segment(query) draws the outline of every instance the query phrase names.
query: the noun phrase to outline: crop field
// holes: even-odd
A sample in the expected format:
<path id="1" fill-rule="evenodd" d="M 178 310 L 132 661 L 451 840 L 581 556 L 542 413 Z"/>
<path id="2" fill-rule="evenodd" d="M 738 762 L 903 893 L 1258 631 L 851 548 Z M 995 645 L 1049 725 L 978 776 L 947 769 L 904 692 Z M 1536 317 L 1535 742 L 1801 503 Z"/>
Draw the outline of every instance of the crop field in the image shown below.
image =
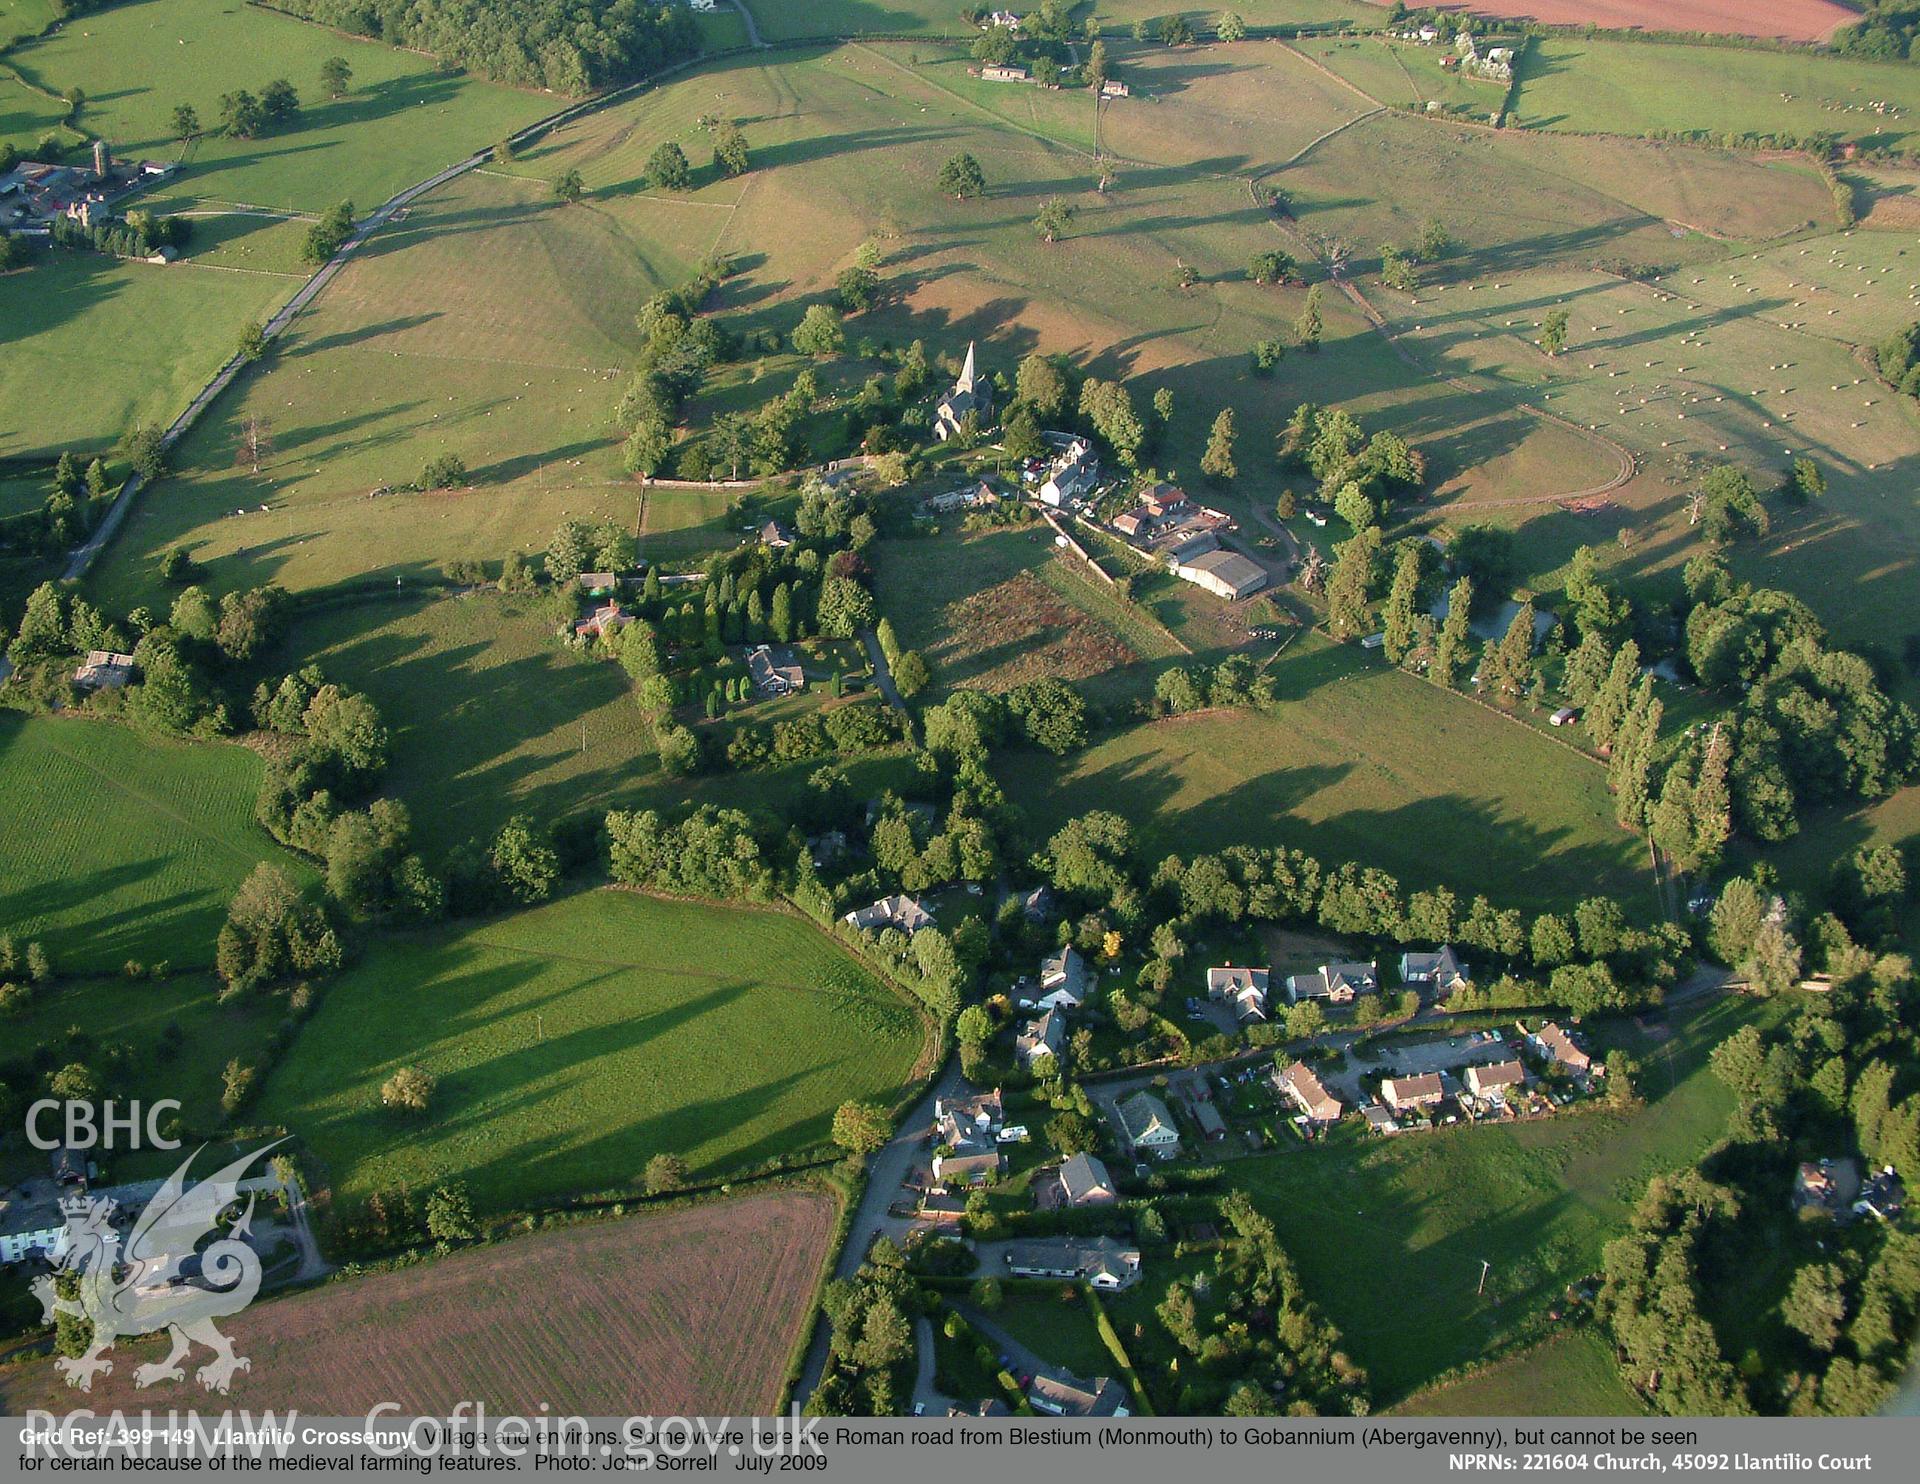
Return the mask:
<path id="1" fill-rule="evenodd" d="M 315 214 L 346 198 L 365 212 L 399 190 L 557 109 L 555 98 L 437 71 L 432 59 L 319 27 L 236 0 L 136 0 L 75 18 L 49 37 L 17 46 L 8 59 L 22 75 L 57 93 L 78 85 L 88 96 L 80 125 L 125 157 L 180 159 L 184 168 L 168 189 L 218 197 L 230 202 Z M 173 108 L 192 105 L 207 130 L 218 126 L 220 94 L 239 87 L 255 91 L 279 76 L 292 82 L 303 103 L 294 123 L 251 140 L 206 135 L 184 149 L 170 135 Z M 354 73 L 346 96 L 329 99 L 319 77 L 320 63 L 331 55 L 346 58 Z"/>
<path id="2" fill-rule="evenodd" d="M 0 804 L 7 820 L 7 847 L 0 851 L 0 923 L 22 940 L 42 940 L 57 969 L 71 973 L 115 973 L 128 961 L 169 962 L 177 969 L 211 964 L 214 940 L 232 892 L 259 861 L 272 860 L 296 880 L 309 874 L 255 824 L 252 811 L 263 764 L 243 747 L 152 739 L 115 723 L 0 715 Z"/>
<path id="3" fill-rule="evenodd" d="M 1822 56 L 1811 52 L 1717 49 L 1705 54 L 1697 47 L 1565 37 L 1541 37 L 1521 58 L 1519 92 L 1512 123 L 1529 128 L 1642 135 L 1663 131 L 1804 136 L 1827 131 L 1870 148 L 1909 149 L 1920 126 L 1920 80 L 1902 63 Z"/>
<path id="4" fill-rule="evenodd" d="M 820 1191 L 790 1190 L 550 1230 L 254 1305 L 222 1326 L 252 1367 L 235 1378 L 230 1399 L 238 1407 L 360 1416 L 384 1402 L 406 1415 L 449 1417 L 459 1402 L 483 1405 L 492 1416 L 575 1415 L 766 1415 L 778 1409 L 788 1363 L 812 1316 L 810 1303 L 835 1225 L 834 1200 Z M 0 1369 L 0 1398 L 10 1410 L 69 1405 L 71 1394 L 47 1362 Z M 103 1407 L 137 1410 L 163 1393 L 134 1389 L 134 1366 L 123 1362 L 96 1384 L 94 1397 Z M 537 1303 L 516 1302 L 518 1294 L 538 1294 Z"/>
<path id="5" fill-rule="evenodd" d="M 1542 909 L 1602 890 L 1615 894 L 1630 910 L 1653 907 L 1642 844 L 1615 827 L 1602 767 L 1474 703 L 1362 657 L 1360 651 L 1308 635 L 1272 667 L 1283 701 L 1271 715 L 1236 710 L 1200 713 L 1122 729 L 1063 763 L 1037 762 L 1009 779 L 1009 791 L 1043 829 L 1093 808 L 1122 808 L 1134 822 L 1148 856 L 1220 849 L 1232 843 L 1297 846 L 1331 864 L 1354 858 L 1392 870 L 1408 887 L 1444 883 L 1465 894 L 1483 891 L 1500 904 Z"/>
<path id="6" fill-rule="evenodd" d="M 849 1097 L 891 1100 L 922 1055 L 918 1014 L 809 923 L 767 910 L 661 900 L 612 889 L 584 893 L 517 915 L 386 942 L 332 985 L 321 1008 L 264 1089 L 260 1115 L 301 1135 L 328 1169 L 336 1200 L 356 1202 L 377 1191 L 463 1179 L 482 1208 L 513 1209 L 583 1192 L 632 1190 L 652 1154 L 675 1152 L 704 1180 L 825 1145 L 834 1108 Z M 439 1080 L 431 1107 L 418 1120 L 397 1116 L 380 1105 L 380 1084 L 404 1065 L 418 1065 Z"/>
<path id="7" fill-rule="evenodd" d="M 1672 32 L 1695 32 L 1808 41 L 1825 40 L 1836 28 L 1853 23 L 1859 15 L 1852 7 L 1834 0 L 1715 0 L 1476 0 L 1472 10 L 1481 15 L 1530 19 L 1542 24 Z"/>
<path id="8" fill-rule="evenodd" d="M 649 730 L 620 667 L 569 651 L 534 602 L 477 592 L 463 597 L 423 601 L 364 601 L 331 607 L 299 623 L 292 642 L 330 677 L 372 697 L 391 733 L 391 763 L 383 786 L 410 803 L 417 843 L 432 857 L 472 837 L 489 837 L 510 816 L 522 812 L 547 823 L 569 813 L 593 814 L 641 802 L 660 783 Z"/>
<path id="9" fill-rule="evenodd" d="M 1648 1106 L 1632 1116 L 1589 1114 L 1521 1125 L 1453 1130 L 1383 1139 L 1355 1134 L 1308 1151 L 1259 1157 L 1234 1164 L 1234 1178 L 1275 1221 L 1310 1293 L 1342 1332 L 1348 1352 L 1371 1373 L 1376 1401 L 1389 1406 L 1447 1370 L 1496 1353 L 1545 1325 L 1545 1310 L 1562 1297 L 1565 1285 L 1596 1270 L 1604 1242 L 1624 1226 L 1629 1207 L 1652 1173 L 1689 1163 L 1719 1135 L 1732 1106 L 1731 1095 L 1705 1065 L 1709 1049 L 1745 1023 L 1777 1013 L 1756 1001 L 1724 1000 L 1675 1016 L 1673 1034 L 1656 1049 L 1636 1044 Z M 1484 1295 L 1476 1293 L 1483 1259 L 1491 1263 Z M 1392 1285 L 1371 1280 L 1382 1271 L 1397 1275 Z M 1416 1309 L 1404 1302 L 1408 1291 L 1423 1295 Z M 1635 1039 L 1630 1023 L 1618 1035 Z"/>
<path id="10" fill-rule="evenodd" d="M 280 276 L 215 271 L 187 262 L 161 267 L 97 254 L 48 253 L 30 270 L 0 275 L 0 323 L 6 327 L 5 355 L 0 356 L 0 456 L 51 455 L 67 447 L 102 450 L 136 422 L 167 423 L 232 353 L 242 323 L 264 318 L 297 287 L 297 280 Z"/>
<path id="11" fill-rule="evenodd" d="M 1556 1336 L 1517 1355 L 1499 1361 L 1463 1379 L 1422 1391 L 1393 1409 L 1394 1415 L 1461 1416 L 1643 1416 L 1647 1409 L 1624 1384 L 1605 1338 L 1592 1328 Z"/>

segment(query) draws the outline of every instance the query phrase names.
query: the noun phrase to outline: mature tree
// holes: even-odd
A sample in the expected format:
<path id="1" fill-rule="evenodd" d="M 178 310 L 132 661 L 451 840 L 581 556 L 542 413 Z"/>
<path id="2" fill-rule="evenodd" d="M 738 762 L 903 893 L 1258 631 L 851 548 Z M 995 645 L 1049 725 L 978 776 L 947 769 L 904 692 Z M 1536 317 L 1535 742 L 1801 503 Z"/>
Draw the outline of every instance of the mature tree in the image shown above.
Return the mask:
<path id="1" fill-rule="evenodd" d="M 1384 651 L 1389 661 L 1397 665 L 1404 663 L 1414 648 L 1417 635 L 1416 622 L 1419 615 L 1418 597 L 1423 575 L 1425 542 L 1409 541 L 1401 544 L 1396 553 L 1393 576 L 1383 615 Z"/>
<path id="2" fill-rule="evenodd" d="M 1320 305 L 1320 289 L 1318 284 L 1313 284 L 1309 289 L 1305 304 L 1294 326 L 1296 339 L 1303 348 L 1310 350 L 1318 350 L 1324 329 Z"/>
<path id="3" fill-rule="evenodd" d="M 679 144 L 673 141 L 666 141 L 657 147 L 648 159 L 645 174 L 654 188 L 678 191 L 689 187 L 692 179 L 691 165 Z"/>
<path id="4" fill-rule="evenodd" d="M 1237 474 L 1233 446 L 1235 434 L 1233 408 L 1224 408 L 1217 415 L 1212 424 L 1207 444 L 1200 461 L 1202 472 L 1211 479 L 1219 481 L 1231 481 Z"/>
<path id="5" fill-rule="evenodd" d="M 283 78 L 268 83 L 262 90 L 259 100 L 260 110 L 266 123 L 274 125 L 289 123 L 298 112 L 299 104 L 297 92 L 289 81 Z"/>
<path id="6" fill-rule="evenodd" d="M 353 74 L 350 64 L 341 56 L 332 56 L 325 59 L 320 65 L 320 76 L 330 98 L 339 99 L 347 92 Z"/>
<path id="7" fill-rule="evenodd" d="M 409 1065 L 398 1069 L 381 1087 L 381 1098 L 384 1105 L 416 1113 L 426 1110 L 436 1085 L 436 1079 L 422 1068 Z"/>
<path id="8" fill-rule="evenodd" d="M 714 136 L 713 154 L 716 168 L 729 177 L 738 177 L 747 173 L 750 167 L 750 156 L 744 134 L 735 124 L 727 123 Z"/>
<path id="9" fill-rule="evenodd" d="M 1034 225 L 1046 243 L 1052 244 L 1065 234 L 1075 215 L 1075 208 L 1069 203 L 1056 196 L 1047 198 L 1036 217 Z"/>
<path id="10" fill-rule="evenodd" d="M 1566 346 L 1569 315 L 1568 308 L 1556 307 L 1547 314 L 1543 322 L 1539 339 L 1540 348 L 1550 357 L 1558 355 Z"/>
<path id="11" fill-rule="evenodd" d="M 447 1243 L 472 1240 L 480 1234 L 480 1228 L 465 1184 L 456 1183 L 437 1187 L 428 1197 L 425 1212 L 428 1235 L 438 1242 Z"/>
<path id="12" fill-rule="evenodd" d="M 171 127 L 172 137 L 182 143 L 189 142 L 199 134 L 201 126 L 196 110 L 192 105 L 183 103 L 176 106 L 172 112 Z"/>
<path id="13" fill-rule="evenodd" d="M 841 1104 L 834 1114 L 832 1133 L 833 1141 L 854 1155 L 867 1156 L 882 1148 L 891 1136 L 891 1121 L 885 1109 L 876 1104 L 849 1099 Z"/>
<path id="14" fill-rule="evenodd" d="M 831 357 L 839 354 L 845 346 L 845 332 L 839 316 L 826 304 L 813 304 L 807 309 L 792 336 L 793 347 L 798 354 L 820 357 Z"/>
<path id="15" fill-rule="evenodd" d="M 977 159 L 970 153 L 962 151 L 949 158 L 939 172 L 938 185 L 943 194 L 951 195 L 958 200 L 977 199 L 984 191 L 986 183 L 984 174 Z"/>
<path id="16" fill-rule="evenodd" d="M 1041 418 L 1053 417 L 1062 410 L 1068 390 L 1067 380 L 1058 363 L 1050 357 L 1034 352 L 1023 358 L 1017 365 L 1015 383 L 1017 396 Z"/>
<path id="17" fill-rule="evenodd" d="M 265 116 L 259 99 L 245 89 L 221 95 L 218 104 L 222 126 L 231 137 L 250 140 L 265 126 Z"/>
<path id="18" fill-rule="evenodd" d="M 659 1153 L 648 1159 L 643 1178 L 644 1188 L 650 1197 L 665 1194 L 684 1188 L 689 1175 L 687 1162 L 679 1155 L 671 1153 Z"/>
<path id="19" fill-rule="evenodd" d="M 1246 25 L 1242 17 L 1236 12 L 1230 10 L 1222 13 L 1216 23 L 1216 36 L 1221 42 L 1230 43 L 1242 40 L 1246 35 Z"/>
<path id="20" fill-rule="evenodd" d="M 1504 635 L 1492 655 L 1492 663 L 1484 670 L 1482 678 L 1486 688 L 1495 695 L 1524 695 L 1528 690 L 1532 674 L 1532 657 L 1536 611 L 1530 599 L 1517 609 Z"/>
<path id="21" fill-rule="evenodd" d="M 656 419 L 649 419 L 637 425 L 624 444 L 622 450 L 622 464 L 628 473 L 645 478 L 652 478 L 666 462 L 672 447 L 671 434 L 663 423 Z"/>
<path id="22" fill-rule="evenodd" d="M 871 269 L 855 264 L 843 270 L 836 279 L 836 297 L 843 314 L 856 314 L 864 312 L 872 306 L 878 294 L 879 279 Z"/>
<path id="23" fill-rule="evenodd" d="M 1328 582 L 1328 628 L 1334 639 L 1344 640 L 1367 631 L 1370 622 L 1369 606 L 1381 539 L 1378 529 L 1369 527 L 1338 547 L 1333 572 Z"/>
<path id="24" fill-rule="evenodd" d="M 1247 276 L 1253 282 L 1260 285 L 1282 284 L 1290 281 L 1296 274 L 1296 262 L 1290 254 L 1276 250 L 1267 250 L 1255 254 L 1249 261 Z"/>
<path id="25" fill-rule="evenodd" d="M 508 821 L 497 834 L 489 851 L 488 860 L 507 895 L 515 901 L 529 904 L 546 900 L 551 896 L 560 874 L 558 855 L 527 817 L 517 815 Z"/>
<path id="26" fill-rule="evenodd" d="M 903 651 L 892 667 L 892 674 L 895 686 L 903 698 L 911 699 L 922 691 L 931 682 L 931 672 L 928 663 L 922 654 L 916 650 Z"/>
<path id="27" fill-rule="evenodd" d="M 553 193 L 556 199 L 564 204 L 576 204 L 583 199 L 585 192 L 585 183 L 580 171 L 574 168 L 569 168 L 556 178 L 553 184 Z"/>
<path id="28" fill-rule="evenodd" d="M 1068 1110 L 1058 1113 L 1048 1120 L 1044 1128 L 1044 1134 L 1050 1146 L 1063 1157 L 1089 1152 L 1098 1147 L 1098 1134 L 1091 1120 L 1077 1111 Z"/>
<path id="29" fill-rule="evenodd" d="M 1431 672 L 1433 678 L 1448 689 L 1456 687 L 1461 673 L 1468 663 L 1471 634 L 1470 625 L 1470 610 L 1473 594 L 1472 578 L 1461 576 L 1450 590 L 1447 610 L 1439 632 Z"/>
<path id="30" fill-rule="evenodd" d="M 1804 1336 L 1815 1350 L 1831 1352 L 1840 1339 L 1847 1311 L 1842 1273 L 1834 1263 L 1810 1263 L 1798 1271 L 1781 1306 L 1781 1313 L 1787 1324 Z"/>

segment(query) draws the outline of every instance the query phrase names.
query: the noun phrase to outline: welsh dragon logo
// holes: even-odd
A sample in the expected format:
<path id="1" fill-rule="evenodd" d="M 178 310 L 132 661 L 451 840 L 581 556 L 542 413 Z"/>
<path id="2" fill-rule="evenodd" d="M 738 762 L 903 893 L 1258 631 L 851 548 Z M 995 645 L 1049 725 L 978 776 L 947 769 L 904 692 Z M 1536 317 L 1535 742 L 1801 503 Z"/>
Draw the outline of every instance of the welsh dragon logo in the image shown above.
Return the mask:
<path id="1" fill-rule="evenodd" d="M 112 1199 L 80 1197 L 65 1201 L 66 1243 L 51 1275 L 43 1275 L 32 1284 L 49 1324 L 60 1314 L 83 1318 L 92 1324 L 92 1340 L 85 1355 L 55 1362 L 70 1386 L 90 1391 L 96 1375 L 113 1371 L 107 1355 L 118 1339 L 169 1330 L 173 1348 L 163 1360 L 138 1366 L 134 1378 L 139 1388 L 184 1379 L 183 1362 L 196 1341 L 215 1353 L 195 1374 L 207 1390 L 227 1393 L 235 1373 L 252 1368 L 249 1359 L 238 1355 L 213 1321 L 242 1312 L 258 1293 L 262 1276 L 260 1258 L 249 1242 L 254 1196 L 228 1232 L 201 1250 L 202 1239 L 219 1230 L 221 1213 L 236 1202 L 244 1169 L 274 1145 L 266 1145 L 189 1187 L 185 1179 L 197 1153 L 188 1156 L 146 1205 L 123 1241 L 112 1222 Z M 61 1297 L 62 1286 L 76 1295 Z"/>

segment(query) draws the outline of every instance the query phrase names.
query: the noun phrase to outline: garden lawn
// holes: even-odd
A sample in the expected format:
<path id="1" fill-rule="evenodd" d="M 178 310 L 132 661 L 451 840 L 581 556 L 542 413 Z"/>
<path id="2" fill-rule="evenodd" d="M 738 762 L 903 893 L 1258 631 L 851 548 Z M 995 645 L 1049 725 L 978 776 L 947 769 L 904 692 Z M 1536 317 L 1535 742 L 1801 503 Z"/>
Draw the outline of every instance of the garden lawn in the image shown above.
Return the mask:
<path id="1" fill-rule="evenodd" d="M 1076 1286 L 1059 1284 L 1022 1285 L 1008 1286 L 1001 1306 L 984 1314 L 988 1321 L 1037 1355 L 1083 1379 L 1112 1374 L 1116 1363 L 1099 1334 L 1088 1296 Z"/>
<path id="2" fill-rule="evenodd" d="M 1466 898 L 1483 891 L 1498 904 L 1542 911 L 1602 890 L 1616 896 L 1630 913 L 1651 913 L 1655 904 L 1639 843 L 1614 825 L 1603 767 L 1513 721 L 1391 668 L 1359 649 L 1307 635 L 1272 666 L 1281 700 L 1272 712 L 1211 711 L 1125 728 L 1065 761 L 1026 759 L 1009 776 L 1009 791 L 1044 831 L 1092 808 L 1118 809 L 1132 819 L 1146 857 L 1217 850 L 1231 844 L 1295 846 L 1331 865 L 1350 860 L 1392 871 L 1410 888 L 1445 883 Z"/>
<path id="3" fill-rule="evenodd" d="M 649 1157 L 674 1152 L 706 1180 L 801 1154 L 826 1156 L 832 1113 L 848 1097 L 890 1102 L 916 1066 L 924 1038 L 917 1013 L 808 923 L 774 911 L 654 898 L 612 889 L 580 894 L 535 910 L 383 943 L 331 987 L 321 1008 L 267 1085 L 259 1115 L 302 1136 L 328 1170 L 336 1198 L 353 1203 L 377 1191 L 463 1180 L 482 1208 L 518 1208 L 596 1191 L 633 1190 Z M 413 1118 L 382 1108 L 379 1086 L 405 1064 L 422 1067 L 439 1081 L 427 1113 Z"/>
<path id="4" fill-rule="evenodd" d="M 295 858 L 279 849 L 254 821 L 253 806 L 263 769 L 260 759 L 241 747 L 155 739 L 115 723 L 0 714 L 0 808 L 7 844 L 0 852 L 0 931 L 44 944 L 58 972 L 117 973 L 128 960 L 185 967 L 209 964 L 229 897 L 256 864 L 269 859 L 297 880 L 311 875 Z"/>
<path id="5" fill-rule="evenodd" d="M 1274 1220 L 1311 1296 L 1341 1330 L 1346 1350 L 1371 1373 L 1375 1402 L 1391 1406 L 1454 1367 L 1475 1364 L 1543 1331 L 1546 1309 L 1562 1299 L 1566 1284 L 1597 1271 L 1602 1245 L 1621 1229 L 1651 1174 L 1688 1165 L 1723 1131 L 1733 1100 L 1705 1063 L 1709 1050 L 1743 1024 L 1778 1018 L 1785 1005 L 1729 998 L 1674 1012 L 1672 1037 L 1653 1046 L 1627 1026 L 1602 1030 L 1636 1040 L 1648 1105 L 1636 1114 L 1573 1113 L 1525 1125 L 1455 1129 L 1379 1139 L 1350 1126 L 1318 1149 L 1257 1157 L 1233 1164 L 1231 1177 Z M 1483 1259 L 1490 1264 L 1484 1294 L 1477 1292 Z"/>

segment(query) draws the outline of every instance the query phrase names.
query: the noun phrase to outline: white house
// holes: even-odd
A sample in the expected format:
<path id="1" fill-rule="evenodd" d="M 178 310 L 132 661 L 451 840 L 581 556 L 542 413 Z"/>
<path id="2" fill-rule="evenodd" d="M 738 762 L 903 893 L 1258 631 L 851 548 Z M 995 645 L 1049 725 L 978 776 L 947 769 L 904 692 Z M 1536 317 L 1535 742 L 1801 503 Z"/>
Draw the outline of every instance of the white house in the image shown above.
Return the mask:
<path id="1" fill-rule="evenodd" d="M 1085 958 L 1070 945 L 1042 960 L 1040 971 L 1040 992 L 1034 1002 L 1040 1006 L 1064 1011 L 1078 1008 L 1084 1003 L 1088 990 L 1088 974 Z"/>
<path id="2" fill-rule="evenodd" d="M 1289 976 L 1287 982 L 1289 999 L 1296 1003 L 1312 998 L 1324 998 L 1335 1004 L 1351 1004 L 1357 995 L 1378 990 L 1377 966 L 1370 962 L 1346 962 L 1323 965 L 1311 974 Z"/>
<path id="3" fill-rule="evenodd" d="M 1170 1158 L 1179 1148 L 1179 1136 L 1171 1116 L 1163 1103 L 1150 1092 L 1143 1090 L 1116 1104 L 1115 1111 L 1120 1121 L 1122 1133 L 1130 1149 L 1137 1153 L 1150 1153 L 1162 1158 Z"/>
<path id="4" fill-rule="evenodd" d="M 933 915 L 912 898 L 902 894 L 883 898 L 868 906 L 846 914 L 843 920 L 858 930 L 879 930 L 893 926 L 910 936 L 934 922 Z"/>

